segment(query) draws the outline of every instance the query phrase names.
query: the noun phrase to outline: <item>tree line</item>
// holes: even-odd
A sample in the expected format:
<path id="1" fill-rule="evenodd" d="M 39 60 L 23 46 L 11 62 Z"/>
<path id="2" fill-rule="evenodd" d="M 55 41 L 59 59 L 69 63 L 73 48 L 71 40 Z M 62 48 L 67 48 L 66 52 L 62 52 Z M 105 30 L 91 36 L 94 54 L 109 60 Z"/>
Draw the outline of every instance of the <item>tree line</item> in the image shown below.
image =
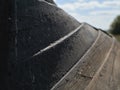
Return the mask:
<path id="1" fill-rule="evenodd" d="M 116 17 L 112 23 L 110 27 L 109 32 L 114 35 L 120 35 L 120 15 Z"/>
<path id="2" fill-rule="evenodd" d="M 109 29 L 109 32 L 115 37 L 116 37 L 117 40 L 120 41 L 120 15 L 118 15 L 114 20 L 111 25 Z"/>

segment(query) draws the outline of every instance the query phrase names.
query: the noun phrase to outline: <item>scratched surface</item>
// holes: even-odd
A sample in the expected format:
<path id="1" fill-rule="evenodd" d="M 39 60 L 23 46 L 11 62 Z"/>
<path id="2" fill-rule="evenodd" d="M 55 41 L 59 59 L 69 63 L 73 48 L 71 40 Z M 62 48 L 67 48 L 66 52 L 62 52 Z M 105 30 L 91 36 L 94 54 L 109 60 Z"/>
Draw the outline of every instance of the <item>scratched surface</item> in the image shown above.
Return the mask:
<path id="1" fill-rule="evenodd" d="M 62 77 L 79 59 L 91 45 L 94 41 L 97 36 L 97 32 L 96 30 L 92 30 L 89 25 L 82 25 L 62 10 L 58 8 L 55 4 L 52 4 L 49 2 L 33 0 L 16 0 L 12 2 L 11 3 L 11 12 L 9 17 L 8 18 L 10 22 L 10 29 L 8 30 L 9 34 L 9 52 L 10 52 L 8 56 L 8 78 L 7 82 L 9 83 L 8 85 L 8 89 L 15 90 L 20 90 L 25 89 L 34 90 L 32 89 L 39 90 L 49 90 L 55 83 L 59 81 Z M 85 39 L 85 35 L 83 34 L 87 34 L 87 36 L 88 40 Z M 39 53 L 42 49 L 43 53 Z"/>
<path id="2" fill-rule="evenodd" d="M 100 31 L 101 34 L 100 35 L 96 42 L 93 45 L 84 55 L 74 66 L 59 82 L 55 85 L 54 86 L 51 90 L 120 90 L 120 55 L 120 44 L 113 38 L 111 38 L 106 35 Z"/>
<path id="3" fill-rule="evenodd" d="M 0 8 L 1 13 L 0 14 L 0 41 L 2 42 L 0 45 L 0 55 L 1 53 L 0 62 L 0 69 L 2 70 L 1 74 L 0 74 L 2 78 L 0 80 L 2 83 L 0 86 L 0 90 L 49 90 L 53 87 L 54 90 L 83 90 L 93 77 L 95 73 L 99 68 L 107 55 L 106 54 L 112 43 L 112 38 L 111 38 L 93 27 L 85 23 L 81 24 L 72 17 L 59 8 L 57 6 L 52 0 L 15 0 L 7 1 L 1 0 L 0 5 L 2 9 Z M 78 62 L 82 59 L 86 63 L 79 64 L 77 69 L 83 70 L 79 76 L 79 72 L 74 79 L 73 74 L 74 76 L 74 71 L 70 76 L 68 75 L 72 68 L 73 67 L 77 66 Z M 86 88 L 94 88 L 94 90 L 102 90 L 97 87 L 101 82 L 102 78 L 92 80 L 93 84 L 96 80 L 100 80 L 98 84 L 97 83 L 95 88 L 92 83 Z M 119 69 L 119 59 L 118 57 L 115 63 L 116 67 L 113 69 Z M 120 48 L 118 44 L 115 44 L 117 48 L 114 49 L 118 51 L 117 57 L 119 55 L 119 48 Z M 117 78 L 119 78 L 119 72 L 114 72 L 117 73 Z M 90 51 L 94 53 L 87 53 L 92 49 L 90 48 L 95 48 Z M 120 81 L 115 78 L 115 79 L 119 84 Z M 117 86 L 118 90 L 119 90 L 120 86 Z M 84 58 L 86 54 L 88 57 Z M 113 61 L 112 58 L 109 63 Z M 98 62 L 100 64 L 94 64 Z M 64 76 L 69 76 L 69 78 Z M 99 54 L 99 56 L 95 55 Z M 106 69 L 110 67 L 108 66 Z"/>

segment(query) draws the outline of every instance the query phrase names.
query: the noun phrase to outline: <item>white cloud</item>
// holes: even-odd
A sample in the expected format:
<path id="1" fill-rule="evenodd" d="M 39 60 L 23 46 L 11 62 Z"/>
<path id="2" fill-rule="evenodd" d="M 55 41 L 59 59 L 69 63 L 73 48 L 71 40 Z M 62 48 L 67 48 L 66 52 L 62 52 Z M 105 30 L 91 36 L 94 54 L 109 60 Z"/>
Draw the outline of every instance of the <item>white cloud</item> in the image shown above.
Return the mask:
<path id="1" fill-rule="evenodd" d="M 70 3 L 71 2 L 59 4 L 57 5 L 59 6 L 66 11 L 71 15 L 77 19 L 78 21 L 82 22 L 86 22 L 96 27 L 101 28 L 105 30 L 107 30 L 109 27 L 111 23 L 114 19 L 116 16 L 120 14 L 120 0 L 106 0 L 101 2 L 98 0 L 91 0 L 88 2 L 85 0 L 75 0 L 74 2 Z"/>
<path id="2" fill-rule="evenodd" d="M 103 10 L 101 11 L 94 11 L 90 12 L 90 15 L 119 15 L 120 14 L 120 10 Z"/>
<path id="3" fill-rule="evenodd" d="M 120 1 L 107 1 L 103 2 L 103 5 L 102 6 L 106 7 L 119 8 L 120 10 Z"/>
<path id="4" fill-rule="evenodd" d="M 110 16 L 104 15 L 91 15 L 87 16 L 83 15 L 85 16 L 78 14 L 80 13 L 70 13 L 70 15 L 71 15 L 77 19 L 78 21 L 82 22 L 86 22 L 98 28 L 100 28 L 104 30 L 108 30 L 111 23 L 114 19 L 116 16 L 117 15 L 108 15 Z"/>
<path id="5" fill-rule="evenodd" d="M 96 1 L 88 2 L 90 3 L 84 2 L 78 2 L 80 1 L 77 2 L 64 4 L 59 6 L 62 8 L 66 10 L 70 11 L 78 9 L 91 9 L 97 7 L 95 6 L 99 7 L 98 6 L 100 7 L 100 4 Z"/>
<path id="6" fill-rule="evenodd" d="M 78 9 L 88 9 L 101 8 L 118 8 L 119 10 L 120 6 L 120 1 L 106 1 L 100 2 L 96 0 L 97 1 L 92 0 L 94 1 L 91 0 L 90 2 L 87 2 L 84 0 L 85 1 L 81 0 L 76 0 L 76 1 L 72 3 L 68 3 L 61 5 L 59 5 L 60 7 L 66 10 L 70 11 Z"/>

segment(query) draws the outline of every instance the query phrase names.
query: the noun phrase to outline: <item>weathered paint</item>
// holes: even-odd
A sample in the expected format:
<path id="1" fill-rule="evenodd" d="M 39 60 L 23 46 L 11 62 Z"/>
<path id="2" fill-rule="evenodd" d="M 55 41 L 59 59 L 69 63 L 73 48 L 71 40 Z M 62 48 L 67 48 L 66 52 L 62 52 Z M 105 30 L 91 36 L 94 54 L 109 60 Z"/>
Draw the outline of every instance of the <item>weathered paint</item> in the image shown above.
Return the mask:
<path id="1" fill-rule="evenodd" d="M 119 83 L 120 85 L 120 73 L 119 69 L 120 69 L 119 65 L 120 61 L 120 50 L 119 43 L 110 36 L 95 28 L 85 23 L 82 24 L 66 13 L 62 9 L 58 8 L 56 4 L 51 0 L 14 0 L 10 1 L 0 0 L 0 7 L 3 9 L 0 9 L 1 14 L 0 15 L 0 41 L 2 42 L 0 45 L 0 55 L 1 53 L 0 60 L 1 77 L 0 81 L 3 83 L 0 86 L 0 90 L 59 90 L 113 90 L 114 87 L 116 90 L 120 89 Z"/>

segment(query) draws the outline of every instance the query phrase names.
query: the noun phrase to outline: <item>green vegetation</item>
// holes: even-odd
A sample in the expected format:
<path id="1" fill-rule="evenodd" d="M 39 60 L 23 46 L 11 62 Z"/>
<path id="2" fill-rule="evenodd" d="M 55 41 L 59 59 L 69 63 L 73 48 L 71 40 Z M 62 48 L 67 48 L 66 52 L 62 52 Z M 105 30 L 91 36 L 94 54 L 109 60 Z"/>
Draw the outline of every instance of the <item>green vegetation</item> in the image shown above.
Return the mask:
<path id="1" fill-rule="evenodd" d="M 112 34 L 120 41 L 120 15 L 116 17 L 110 27 L 109 32 Z"/>

